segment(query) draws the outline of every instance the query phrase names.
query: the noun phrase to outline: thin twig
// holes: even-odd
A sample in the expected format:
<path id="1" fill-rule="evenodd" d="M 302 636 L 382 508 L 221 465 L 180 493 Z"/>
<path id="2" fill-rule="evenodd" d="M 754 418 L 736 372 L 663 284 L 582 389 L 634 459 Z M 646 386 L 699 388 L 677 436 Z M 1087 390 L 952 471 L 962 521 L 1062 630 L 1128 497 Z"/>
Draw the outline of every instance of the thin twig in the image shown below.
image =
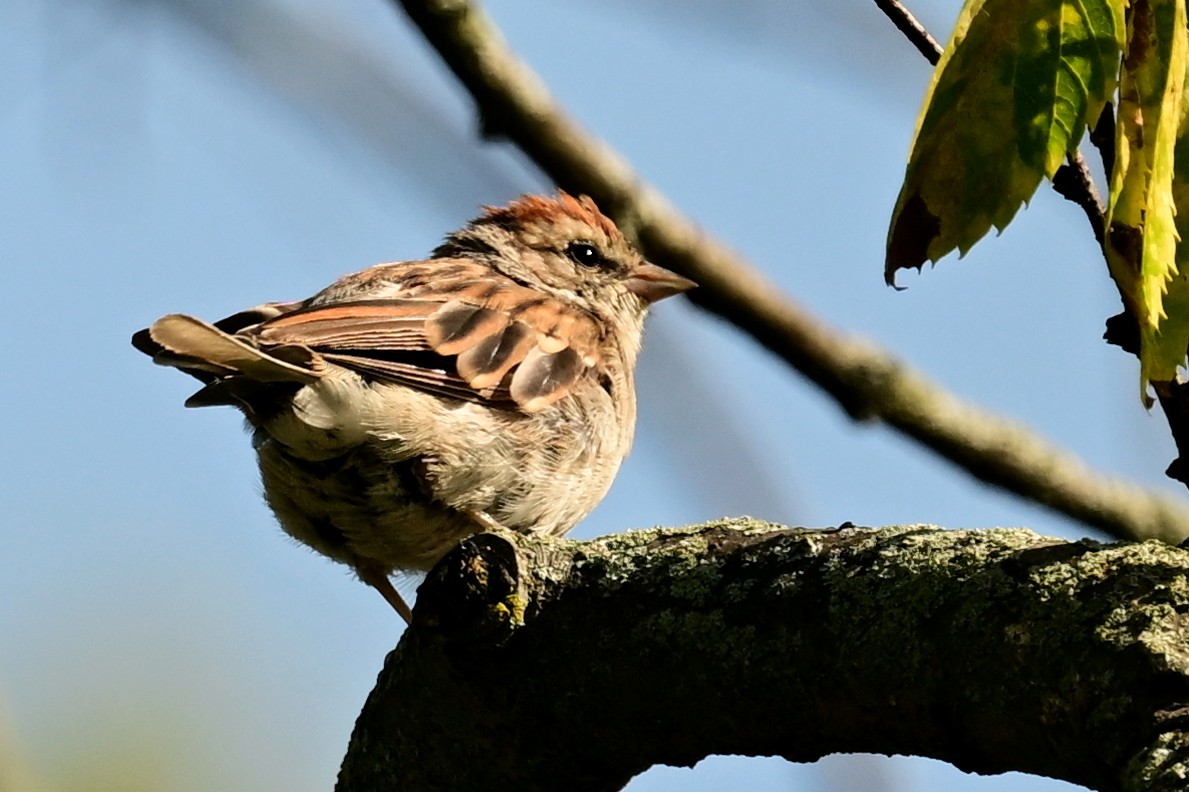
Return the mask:
<path id="1" fill-rule="evenodd" d="M 836 332 L 804 310 L 748 263 L 679 214 L 656 190 L 643 183 L 621 157 L 568 118 L 549 95 L 539 78 L 517 59 L 485 15 L 466 0 L 398 0 L 402 7 L 473 96 L 488 130 L 497 130 L 514 142 L 564 189 L 590 195 L 636 237 L 649 258 L 695 279 L 700 285 L 692 297 L 702 307 L 731 321 L 815 383 L 855 419 L 882 420 L 967 471 L 970 475 L 1122 538 L 1158 538 L 1176 542 L 1189 535 L 1189 513 L 1182 504 L 1128 483 L 1091 472 L 1075 457 L 1052 446 L 1019 425 L 967 405 L 872 344 Z"/>
<path id="2" fill-rule="evenodd" d="M 875 0 L 876 5 L 885 13 L 893 23 L 931 64 L 935 65 L 939 62 L 942 52 L 942 48 L 926 29 L 907 9 L 899 0 Z"/>
<path id="3" fill-rule="evenodd" d="M 1090 174 L 1088 167 L 1080 151 L 1067 155 L 1066 161 L 1054 174 L 1052 181 L 1053 188 L 1058 194 L 1082 208 L 1090 223 L 1095 238 L 1100 246 L 1104 243 L 1105 225 L 1104 205 Z"/>

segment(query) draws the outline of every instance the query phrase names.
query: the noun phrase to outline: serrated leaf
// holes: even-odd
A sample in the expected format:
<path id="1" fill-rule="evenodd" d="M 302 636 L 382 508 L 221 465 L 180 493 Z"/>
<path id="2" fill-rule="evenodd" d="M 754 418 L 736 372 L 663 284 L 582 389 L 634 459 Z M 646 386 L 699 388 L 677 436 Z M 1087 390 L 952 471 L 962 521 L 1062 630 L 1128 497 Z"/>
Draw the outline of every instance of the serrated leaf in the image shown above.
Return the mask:
<path id="1" fill-rule="evenodd" d="M 1155 380 L 1171 379 L 1175 375 L 1176 367 L 1184 364 L 1189 343 L 1189 95 L 1185 94 L 1189 86 L 1189 55 L 1187 55 L 1183 82 L 1180 118 L 1174 152 L 1174 168 L 1172 196 L 1176 214 L 1175 225 L 1177 237 L 1175 260 L 1177 273 L 1168 283 L 1162 302 L 1165 318 L 1161 320 L 1154 339 L 1153 365 L 1149 367 L 1148 375 Z"/>
<path id="2" fill-rule="evenodd" d="M 921 113 L 903 185 L 895 207 L 889 231 L 885 276 L 891 284 L 897 270 L 936 261 L 956 248 L 963 254 L 993 227 L 1001 231 L 1034 192 L 1042 177 L 1052 177 L 1067 153 L 1074 151 L 1089 122 L 1096 118 L 1115 87 L 1124 29 L 1123 0 L 967 0 L 934 76 Z"/>
<path id="3" fill-rule="evenodd" d="M 1185 0 L 1133 0 L 1127 13 L 1127 36 L 1119 87 L 1115 168 L 1111 178 L 1111 195 L 1104 248 L 1110 270 L 1131 315 L 1139 322 L 1141 345 L 1141 390 L 1147 402 L 1146 388 L 1149 380 L 1171 380 L 1185 357 L 1189 327 L 1189 285 L 1178 274 L 1177 256 L 1186 254 L 1178 242 L 1185 227 L 1189 206 L 1182 182 L 1174 196 L 1175 153 L 1189 149 L 1180 137 L 1185 122 L 1183 97 L 1189 53 Z M 1177 304 L 1171 319 L 1166 306 L 1166 292 L 1173 287 L 1168 305 Z M 1184 177 L 1189 161 L 1188 153 L 1178 167 Z M 1177 204 L 1185 209 L 1178 222 Z"/>

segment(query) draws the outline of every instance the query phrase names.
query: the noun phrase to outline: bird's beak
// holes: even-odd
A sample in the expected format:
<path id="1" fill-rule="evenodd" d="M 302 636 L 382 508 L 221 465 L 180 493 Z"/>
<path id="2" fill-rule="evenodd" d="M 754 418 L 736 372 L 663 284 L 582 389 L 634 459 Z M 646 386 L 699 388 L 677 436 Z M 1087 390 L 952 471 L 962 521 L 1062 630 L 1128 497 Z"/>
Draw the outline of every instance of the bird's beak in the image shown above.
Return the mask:
<path id="1" fill-rule="evenodd" d="M 626 280 L 627 289 L 638 296 L 647 303 L 653 303 L 660 300 L 686 291 L 697 286 L 695 282 L 659 266 L 649 263 L 644 263 L 634 268 Z"/>

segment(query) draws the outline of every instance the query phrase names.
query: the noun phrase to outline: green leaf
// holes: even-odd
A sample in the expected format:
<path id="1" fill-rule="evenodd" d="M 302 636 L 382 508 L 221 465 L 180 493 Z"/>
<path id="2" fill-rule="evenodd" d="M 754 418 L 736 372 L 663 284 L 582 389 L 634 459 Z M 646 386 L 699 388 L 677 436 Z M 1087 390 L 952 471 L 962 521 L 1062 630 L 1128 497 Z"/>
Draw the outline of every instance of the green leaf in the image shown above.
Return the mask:
<path id="1" fill-rule="evenodd" d="M 1173 380 L 1177 366 L 1184 362 L 1189 335 L 1189 283 L 1178 275 L 1178 260 L 1186 259 L 1186 251 L 1179 241 L 1189 229 L 1189 196 L 1185 186 L 1189 171 L 1189 145 L 1184 138 L 1184 92 L 1189 52 L 1185 0 L 1133 0 L 1127 13 L 1127 38 L 1119 85 L 1115 170 L 1112 174 L 1105 249 L 1108 264 L 1129 312 L 1139 323 L 1141 346 L 1141 390 L 1147 403 L 1147 382 Z M 1182 175 L 1174 195 L 1176 173 Z M 1174 154 L 1183 154 L 1177 167 Z M 1176 306 L 1171 314 L 1165 309 Z"/>
<path id="2" fill-rule="evenodd" d="M 1074 151 L 1088 124 L 1096 118 L 1115 88 L 1124 30 L 1123 0 L 967 0 L 929 89 L 889 231 L 885 276 L 890 284 L 898 270 L 937 260 L 956 248 L 963 254 L 993 226 L 1001 231 L 1035 191 L 1042 177 L 1052 177 L 1067 153 Z"/>

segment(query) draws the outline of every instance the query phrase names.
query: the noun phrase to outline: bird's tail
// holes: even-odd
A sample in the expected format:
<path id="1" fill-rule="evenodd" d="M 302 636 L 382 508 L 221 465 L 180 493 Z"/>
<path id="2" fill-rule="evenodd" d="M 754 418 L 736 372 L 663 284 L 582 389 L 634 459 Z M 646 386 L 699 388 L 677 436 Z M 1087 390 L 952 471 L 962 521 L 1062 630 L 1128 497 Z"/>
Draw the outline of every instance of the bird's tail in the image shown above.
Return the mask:
<path id="1" fill-rule="evenodd" d="M 132 346 L 153 358 L 155 363 L 177 368 L 208 384 L 186 402 L 186 406 L 206 406 L 216 404 L 244 405 L 243 395 L 265 384 L 308 384 L 320 379 L 324 364 L 321 357 L 306 347 L 291 345 L 271 347 L 266 351 L 254 345 L 249 337 L 234 335 L 196 318 L 181 314 L 172 314 L 159 319 L 151 326 L 132 335 Z"/>

